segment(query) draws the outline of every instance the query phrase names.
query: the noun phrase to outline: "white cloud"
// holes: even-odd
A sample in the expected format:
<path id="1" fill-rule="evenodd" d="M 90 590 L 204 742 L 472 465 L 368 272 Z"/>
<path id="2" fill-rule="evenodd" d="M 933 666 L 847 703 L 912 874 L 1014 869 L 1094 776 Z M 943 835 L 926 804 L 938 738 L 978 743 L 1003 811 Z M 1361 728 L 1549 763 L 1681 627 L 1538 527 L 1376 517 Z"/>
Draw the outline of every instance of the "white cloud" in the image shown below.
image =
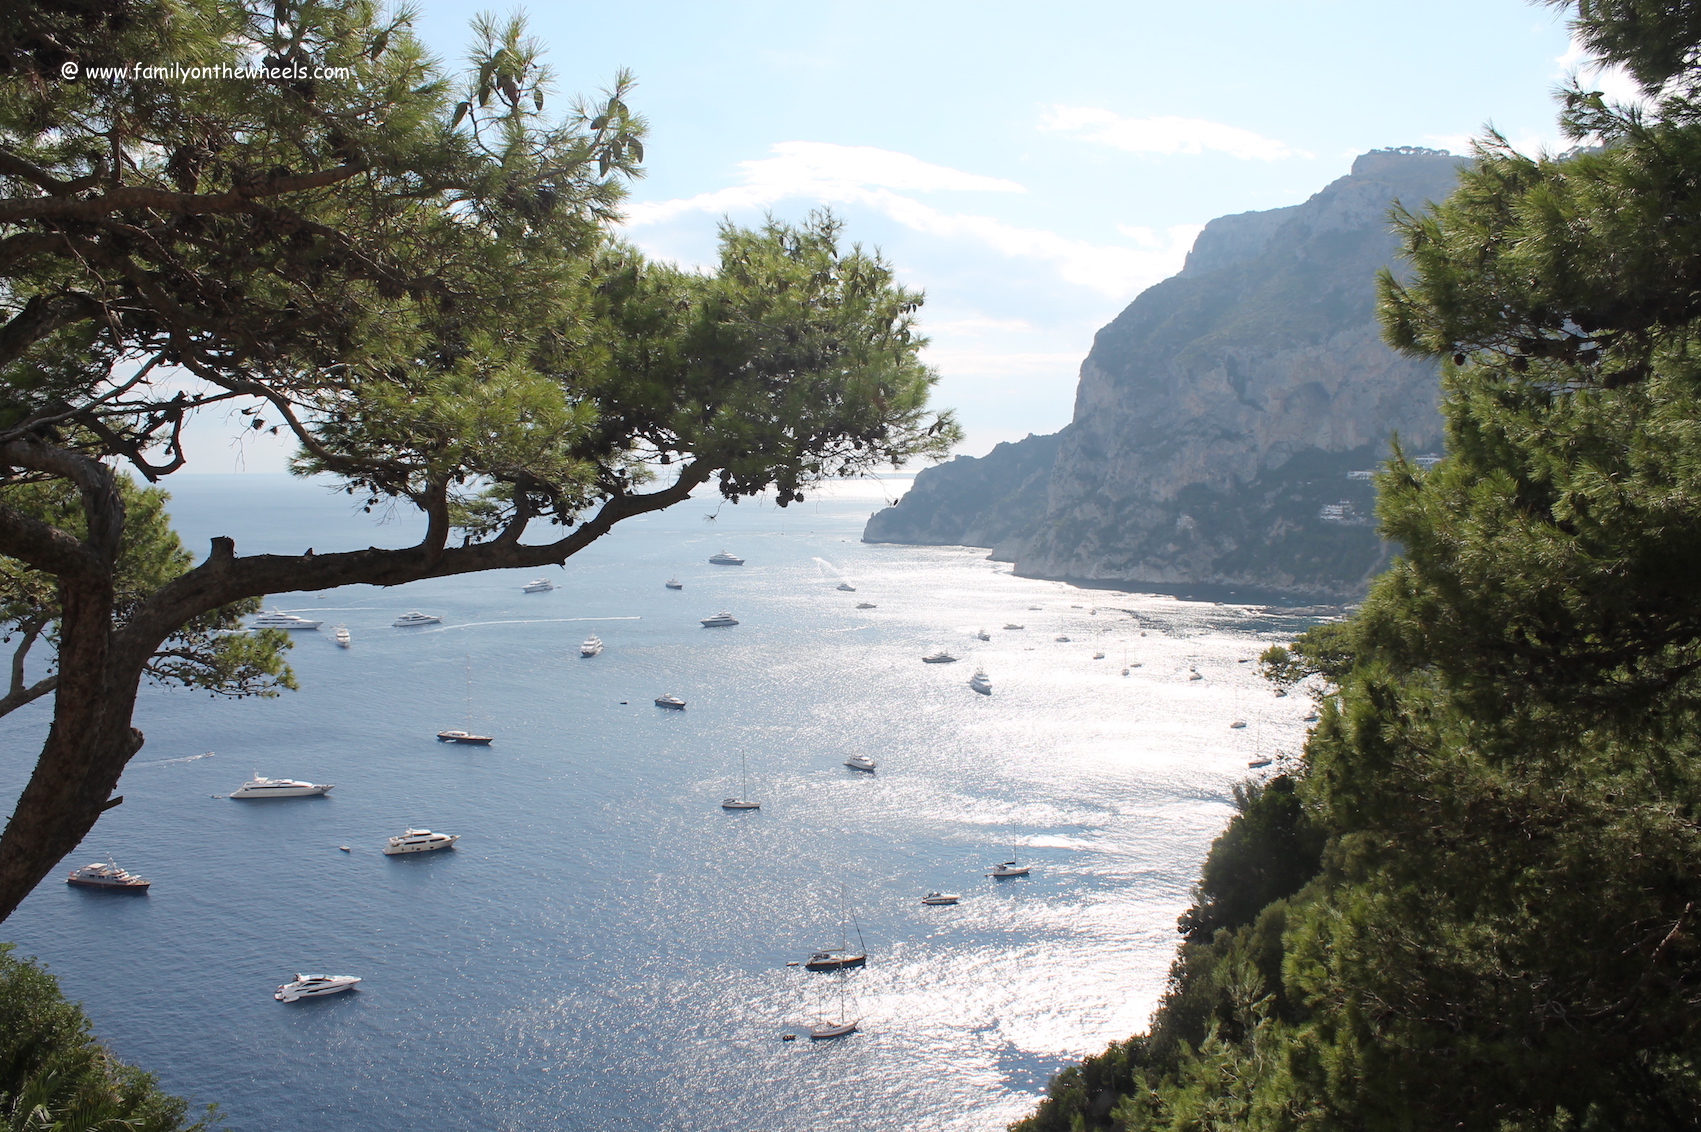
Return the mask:
<path id="1" fill-rule="evenodd" d="M 785 142 L 772 146 L 772 157 L 739 163 L 744 184 L 672 201 L 633 203 L 626 208 L 629 226 L 661 222 L 692 211 L 715 213 L 765 208 L 786 198 L 808 198 L 830 203 L 856 201 L 868 188 L 927 192 L 944 191 L 1023 193 L 1026 187 L 1009 180 L 974 174 L 926 162 L 907 154 L 872 147 L 813 142 Z"/>
<path id="2" fill-rule="evenodd" d="M 1645 104 L 1647 100 L 1639 84 L 1621 67 L 1601 65 L 1581 42 L 1574 35 L 1569 42 L 1567 51 L 1555 59 L 1561 78 L 1568 80 L 1574 75 L 1584 88 L 1602 91 L 1609 103 L 1630 104 Z"/>
<path id="3" fill-rule="evenodd" d="M 682 199 L 628 205 L 628 227 L 660 223 L 691 212 L 724 213 L 769 207 L 784 199 L 802 199 L 825 204 L 854 204 L 877 211 L 905 227 L 934 236 L 976 242 L 1005 255 L 1050 263 L 1062 279 L 1112 296 L 1127 297 L 1177 271 L 1200 228 L 1193 224 L 1161 230 L 1128 229 L 1137 246 L 1095 244 L 1043 229 L 1022 227 L 988 216 L 944 211 L 897 190 L 1021 193 L 1026 190 L 1016 182 L 958 171 L 884 149 L 789 141 L 773 147 L 774 157 L 740 164 L 745 183 Z"/>
<path id="4" fill-rule="evenodd" d="M 1242 128 L 1201 119 L 1165 116 L 1126 118 L 1103 108 L 1058 106 L 1048 107 L 1041 121 L 1044 129 L 1081 134 L 1088 140 L 1117 149 L 1139 153 L 1199 155 L 1207 151 L 1222 152 L 1241 159 L 1270 161 L 1313 155 Z"/>

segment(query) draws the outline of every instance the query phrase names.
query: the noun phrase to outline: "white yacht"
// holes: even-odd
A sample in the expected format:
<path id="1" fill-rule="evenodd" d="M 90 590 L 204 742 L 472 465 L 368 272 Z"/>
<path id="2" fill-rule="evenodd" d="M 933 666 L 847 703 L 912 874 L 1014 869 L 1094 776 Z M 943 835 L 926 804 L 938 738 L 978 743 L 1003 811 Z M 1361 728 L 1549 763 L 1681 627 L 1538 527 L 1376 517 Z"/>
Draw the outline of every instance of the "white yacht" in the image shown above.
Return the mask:
<path id="1" fill-rule="evenodd" d="M 437 623 L 441 623 L 442 617 L 430 615 L 417 611 L 412 611 L 399 617 L 392 623 L 393 627 L 413 627 Z"/>
<path id="2" fill-rule="evenodd" d="M 604 650 L 604 644 L 598 636 L 592 635 L 581 644 L 581 658 L 594 657 Z"/>
<path id="3" fill-rule="evenodd" d="M 861 755 L 854 755 L 844 761 L 844 765 L 855 770 L 873 773 L 876 769 L 877 765 L 875 761 Z"/>
<path id="4" fill-rule="evenodd" d="M 345 649 L 351 647 L 351 635 L 346 626 L 339 626 L 335 631 L 334 635 L 335 643 L 340 647 Z"/>
<path id="5" fill-rule="evenodd" d="M 971 689 L 977 693 L 990 696 L 992 691 L 992 686 L 990 678 L 982 669 L 977 669 L 968 682 Z"/>
<path id="6" fill-rule="evenodd" d="M 1230 723 L 1230 729 L 1244 729 L 1247 725 L 1246 721 L 1237 720 Z"/>
<path id="7" fill-rule="evenodd" d="M 433 832 L 429 830 L 408 828 L 402 835 L 389 838 L 382 852 L 387 855 L 396 855 L 408 853 L 433 851 L 452 847 L 460 836 Z"/>
<path id="8" fill-rule="evenodd" d="M 293 981 L 279 986 L 273 997 L 279 1002 L 293 1002 L 303 998 L 324 996 L 337 993 L 351 989 L 362 980 L 358 977 L 346 975 L 302 974 L 298 973 Z"/>
<path id="9" fill-rule="evenodd" d="M 708 618 L 701 619 L 702 627 L 728 627 L 738 625 L 739 621 L 725 610 Z"/>
<path id="10" fill-rule="evenodd" d="M 665 694 L 654 699 L 655 706 L 675 710 L 684 710 L 687 702 L 678 697 L 670 694 Z"/>
<path id="11" fill-rule="evenodd" d="M 996 865 L 986 875 L 990 877 L 1003 877 L 1026 876 L 1030 871 L 1030 866 L 1019 864 L 1013 859 Z"/>
<path id="12" fill-rule="evenodd" d="M 250 624 L 251 628 L 270 628 L 288 630 L 317 630 L 323 622 L 307 619 L 293 614 L 272 610 L 259 614 Z"/>
<path id="13" fill-rule="evenodd" d="M 925 905 L 953 905 L 959 902 L 961 898 L 959 894 L 930 891 L 920 901 Z"/>
<path id="14" fill-rule="evenodd" d="M 1105 654 L 1101 651 L 1093 653 L 1092 659 L 1096 660 L 1101 659 L 1105 659 Z"/>
<path id="15" fill-rule="evenodd" d="M 953 663 L 959 659 L 949 654 L 948 652 L 941 650 L 940 652 L 926 656 L 921 658 L 923 663 L 932 664 Z"/>
<path id="16" fill-rule="evenodd" d="M 261 776 L 256 772 L 254 777 L 228 796 L 233 799 L 259 799 L 313 796 L 326 794 L 334 787 L 329 784 L 315 784 L 304 781 L 283 779 L 275 780 Z"/>
<path id="17" fill-rule="evenodd" d="M 683 590 L 683 584 L 677 578 L 669 578 L 664 584 L 666 588 L 677 590 Z"/>
<path id="18" fill-rule="evenodd" d="M 74 886 L 135 893 L 145 893 L 150 886 L 150 881 L 129 873 L 110 860 L 105 863 L 91 863 L 76 870 L 67 876 L 67 883 Z"/>
<path id="19" fill-rule="evenodd" d="M 983 641 L 990 641 L 991 638 L 989 633 L 983 628 L 976 635 L 976 639 Z"/>
<path id="20" fill-rule="evenodd" d="M 446 729 L 436 733 L 437 741 L 467 745 L 489 745 L 493 741 L 492 737 L 475 734 L 463 729 Z"/>
<path id="21" fill-rule="evenodd" d="M 1013 623 L 1007 623 L 1003 628 L 1006 630 L 1022 630 L 1026 627 L 1024 625 Z"/>
<path id="22" fill-rule="evenodd" d="M 1203 675 L 1195 671 L 1191 671 L 1189 677 L 1188 676 L 1189 681 L 1199 681 L 1204 679 Z"/>
<path id="23" fill-rule="evenodd" d="M 842 582 L 836 586 L 837 590 L 845 592 L 856 592 L 856 588 L 848 583 Z"/>
<path id="24" fill-rule="evenodd" d="M 522 587 L 522 593 L 540 593 L 553 591 L 556 588 L 553 582 L 547 579 L 537 579 Z"/>
<path id="25" fill-rule="evenodd" d="M 709 564 L 732 566 L 743 565 L 745 560 L 728 552 L 722 551 L 711 556 L 708 560 Z"/>

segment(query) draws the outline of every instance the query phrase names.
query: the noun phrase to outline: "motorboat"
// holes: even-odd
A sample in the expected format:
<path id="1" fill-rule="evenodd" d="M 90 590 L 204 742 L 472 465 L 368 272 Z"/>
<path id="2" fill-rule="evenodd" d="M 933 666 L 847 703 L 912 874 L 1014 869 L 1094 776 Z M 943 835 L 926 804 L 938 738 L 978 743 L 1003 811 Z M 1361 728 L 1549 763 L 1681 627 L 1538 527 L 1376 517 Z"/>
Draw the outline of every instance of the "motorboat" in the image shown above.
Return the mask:
<path id="1" fill-rule="evenodd" d="M 1042 611 L 1044 607 L 1036 605 L 1028 607 L 1030 611 Z"/>
<path id="2" fill-rule="evenodd" d="M 256 772 L 254 777 L 228 796 L 233 799 L 260 799 L 313 796 L 326 794 L 334 787 L 330 784 L 315 784 L 304 781 L 283 779 L 275 780 L 261 776 Z"/>
<path id="3" fill-rule="evenodd" d="M 854 755 L 844 761 L 844 765 L 855 770 L 872 773 L 876 770 L 877 762 L 862 755 Z"/>
<path id="4" fill-rule="evenodd" d="M 876 604 L 867 602 L 859 602 L 855 608 L 860 609 L 872 609 L 877 608 Z"/>
<path id="5" fill-rule="evenodd" d="M 1246 721 L 1237 720 L 1230 723 L 1230 729 L 1244 729 L 1247 725 Z"/>
<path id="6" fill-rule="evenodd" d="M 279 986 L 273 997 L 279 1002 L 293 1002 L 303 998 L 320 997 L 349 990 L 362 981 L 359 977 L 346 975 L 298 974 L 293 981 Z"/>
<path id="7" fill-rule="evenodd" d="M 1320 716 L 1314 711 L 1303 718 L 1302 722 L 1311 723 L 1319 722 Z"/>
<path id="8" fill-rule="evenodd" d="M 488 745 L 492 743 L 493 737 L 479 735 L 463 729 L 445 729 L 436 733 L 437 740 L 441 742 L 469 745 Z"/>
<path id="9" fill-rule="evenodd" d="M 129 873 L 110 860 L 105 863 L 91 863 L 76 870 L 67 876 L 67 883 L 74 886 L 132 893 L 144 893 L 149 889 L 151 881 Z"/>
<path id="10" fill-rule="evenodd" d="M 655 706 L 675 710 L 684 710 L 687 702 L 672 694 L 665 694 L 654 699 Z"/>
<path id="11" fill-rule="evenodd" d="M 666 588 L 677 590 L 683 590 L 683 584 L 675 578 L 669 578 L 664 584 Z"/>
<path id="12" fill-rule="evenodd" d="M 959 659 L 942 650 L 942 651 L 921 658 L 923 663 L 932 664 L 952 663 Z"/>
<path id="13" fill-rule="evenodd" d="M 294 614 L 273 610 L 260 613 L 250 624 L 250 628 L 261 629 L 267 628 L 287 630 L 317 630 L 324 622 L 307 619 Z"/>
<path id="14" fill-rule="evenodd" d="M 1105 658 L 1105 654 L 1101 651 L 1093 653 L 1092 659 L 1096 660 Z"/>
<path id="15" fill-rule="evenodd" d="M 1189 681 L 1198 681 L 1203 680 L 1204 676 L 1196 671 L 1192 671 L 1188 677 Z"/>
<path id="16" fill-rule="evenodd" d="M 350 647 L 352 638 L 349 631 L 346 626 L 339 626 L 335 631 L 334 636 L 335 642 L 338 646 L 346 649 Z"/>
<path id="17" fill-rule="evenodd" d="M 959 894 L 931 891 L 921 898 L 921 903 L 925 905 L 953 905 L 958 903 L 961 898 Z"/>
<path id="18" fill-rule="evenodd" d="M 604 644 L 599 637 L 592 635 L 582 643 L 580 654 L 582 658 L 594 657 L 604 650 Z"/>
<path id="19" fill-rule="evenodd" d="M 553 591 L 556 587 L 553 582 L 547 579 L 537 579 L 522 587 L 522 593 L 540 593 Z"/>
<path id="20" fill-rule="evenodd" d="M 1065 635 L 1061 635 L 1054 638 L 1055 641 L 1059 643 L 1070 643 L 1071 639 Z"/>
<path id="21" fill-rule="evenodd" d="M 745 560 L 728 552 L 722 551 L 709 557 L 708 562 L 715 565 L 734 566 L 743 565 Z"/>
<path id="22" fill-rule="evenodd" d="M 1249 769 L 1260 769 L 1272 765 L 1274 760 L 1268 757 L 1260 757 L 1249 761 L 1248 765 Z"/>
<path id="23" fill-rule="evenodd" d="M 430 615 L 417 611 L 411 611 L 392 622 L 393 627 L 413 627 L 441 623 L 442 617 Z"/>
<path id="24" fill-rule="evenodd" d="M 848 592 L 856 592 L 856 588 L 845 582 L 842 582 L 836 586 L 837 591 Z"/>
<path id="25" fill-rule="evenodd" d="M 1281 688 L 1277 688 L 1274 693 L 1276 698 L 1285 698 L 1288 694 L 1287 690 Z"/>
<path id="26" fill-rule="evenodd" d="M 992 689 L 990 677 L 982 670 L 978 669 L 968 682 L 971 689 L 977 693 L 990 696 Z"/>
<path id="27" fill-rule="evenodd" d="M 429 830 L 408 828 L 402 835 L 389 838 L 383 850 L 385 855 L 395 855 L 418 852 L 425 852 L 451 848 L 459 838 L 459 835 L 436 833 Z"/>
<path id="28" fill-rule="evenodd" d="M 704 627 L 727 627 L 739 625 L 739 621 L 725 610 L 710 617 L 701 619 L 700 623 Z"/>
<path id="29" fill-rule="evenodd" d="M 990 641 L 991 638 L 989 633 L 984 629 L 980 629 L 976 635 L 976 639 L 983 641 Z"/>
<path id="30" fill-rule="evenodd" d="M 721 808 L 728 811 L 743 810 L 755 810 L 760 809 L 760 803 L 750 799 L 747 781 L 747 773 L 745 756 L 741 752 L 741 791 L 738 797 L 726 797 L 721 804 Z"/>
<path id="31" fill-rule="evenodd" d="M 1012 623 L 1007 623 L 1003 628 L 1006 630 L 1022 630 L 1026 627 L 1020 624 Z"/>

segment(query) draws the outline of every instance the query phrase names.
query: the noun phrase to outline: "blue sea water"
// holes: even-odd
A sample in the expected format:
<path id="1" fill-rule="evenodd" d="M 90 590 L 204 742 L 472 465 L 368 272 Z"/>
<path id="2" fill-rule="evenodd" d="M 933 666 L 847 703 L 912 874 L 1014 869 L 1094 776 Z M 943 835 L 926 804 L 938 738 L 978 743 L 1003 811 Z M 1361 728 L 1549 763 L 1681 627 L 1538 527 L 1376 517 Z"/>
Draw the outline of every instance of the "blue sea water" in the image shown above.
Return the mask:
<path id="1" fill-rule="evenodd" d="M 903 481 L 849 481 L 788 509 L 702 498 L 630 523 L 559 568 L 280 596 L 271 603 L 327 623 L 295 637 L 299 693 L 229 704 L 181 690 L 146 689 L 136 715 L 149 740 L 119 784 L 125 799 L 0 930 L 49 965 L 115 1052 L 245 1130 L 642 1130 L 997 1129 L 1029 1110 L 1051 1072 L 1143 1027 L 1162 987 L 1189 889 L 1252 756 L 1297 749 L 1309 700 L 1274 697 L 1245 660 L 1316 620 L 1319 611 L 1179 600 L 1016 578 L 980 550 L 861 544 L 861 524 Z M 243 554 L 407 544 L 419 531 L 406 517 L 381 526 L 318 483 L 253 475 L 177 477 L 171 511 L 192 550 L 228 533 Z M 841 980 L 786 965 L 839 938 L 841 892 L 865 938 L 870 963 L 842 980 L 862 1030 L 834 1042 L 780 1041 L 837 1006 Z M 48 726 L 43 702 L 0 721 L 0 794 L 17 796 Z M 62 873 L 108 855 L 154 882 L 145 898 L 70 889 Z M 254 773 L 336 784 L 328 797 L 251 803 L 223 797 Z M 359 974 L 358 992 L 285 1006 L 270 993 L 296 971 Z M 386 858 L 383 840 L 411 825 L 460 834 L 454 851 Z M 759 812 L 724 812 L 743 755 Z M 490 748 L 438 744 L 433 732 L 470 721 Z M 1027 878 L 993 881 L 982 874 L 1012 853 L 1035 867 Z M 413 608 L 443 617 L 440 626 L 402 630 L 389 622 Z M 920 906 L 930 888 L 963 893 L 956 907 Z M 697 621 L 725 608 L 742 624 L 706 630 Z M 977 664 L 993 678 L 990 698 L 966 687 Z M 879 761 L 872 777 L 841 765 L 858 752 Z M 706 563 L 721 548 L 747 558 L 741 568 Z M 608 646 L 592 660 L 577 655 L 591 632 Z M 542 575 L 560 588 L 526 596 L 520 586 Z M 923 666 L 920 656 L 944 648 L 963 660 Z M 663 692 L 689 701 L 683 713 L 653 706 Z M 328 630 L 346 623 L 354 646 L 338 650 Z"/>

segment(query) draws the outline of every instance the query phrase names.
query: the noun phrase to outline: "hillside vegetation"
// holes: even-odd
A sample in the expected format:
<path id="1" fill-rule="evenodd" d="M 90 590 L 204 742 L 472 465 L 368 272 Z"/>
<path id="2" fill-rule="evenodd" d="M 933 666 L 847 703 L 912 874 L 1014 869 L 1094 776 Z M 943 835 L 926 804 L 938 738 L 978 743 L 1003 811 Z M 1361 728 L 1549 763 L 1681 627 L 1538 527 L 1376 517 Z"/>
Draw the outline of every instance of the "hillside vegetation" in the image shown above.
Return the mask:
<path id="1" fill-rule="evenodd" d="M 1265 654 L 1271 677 L 1320 689 L 1322 714 L 1294 776 L 1240 794 L 1240 812 L 1209 854 L 1166 995 L 1149 1030 L 1059 1075 L 1021 1132 L 1085 1129 L 1632 1130 L 1701 1128 L 1701 733 L 1701 254 L 1701 3 L 1593 0 L 1572 15 L 1581 42 L 1643 84 L 1647 105 L 1619 109 L 1585 88 L 1563 91 L 1563 126 L 1585 149 L 1531 158 L 1490 135 L 1452 197 L 1426 214 L 1398 216 L 1413 274 L 1381 281 L 1381 319 L 1392 346 L 1443 360 L 1447 459 L 1426 472 L 1397 455 L 1378 480 L 1381 532 L 1404 548 L 1355 617 Z"/>

